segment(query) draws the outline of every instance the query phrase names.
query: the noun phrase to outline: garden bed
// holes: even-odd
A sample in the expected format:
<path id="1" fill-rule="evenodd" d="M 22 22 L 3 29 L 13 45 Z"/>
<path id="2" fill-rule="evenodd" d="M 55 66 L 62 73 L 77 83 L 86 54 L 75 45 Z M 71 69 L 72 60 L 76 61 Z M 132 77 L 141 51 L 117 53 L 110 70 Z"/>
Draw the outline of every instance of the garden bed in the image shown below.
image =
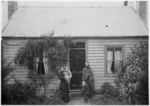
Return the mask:
<path id="1" fill-rule="evenodd" d="M 127 103 L 125 103 L 121 101 L 117 100 L 117 98 L 107 98 L 103 95 L 99 94 L 100 95 L 94 95 L 91 99 L 91 104 L 94 105 L 130 105 Z"/>

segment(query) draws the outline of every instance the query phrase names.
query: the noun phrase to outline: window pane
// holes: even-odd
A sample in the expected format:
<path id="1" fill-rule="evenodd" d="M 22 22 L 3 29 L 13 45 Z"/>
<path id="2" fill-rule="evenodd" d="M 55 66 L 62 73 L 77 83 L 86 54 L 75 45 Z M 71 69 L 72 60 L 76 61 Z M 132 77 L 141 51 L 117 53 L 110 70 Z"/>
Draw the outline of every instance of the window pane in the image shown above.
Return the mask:
<path id="1" fill-rule="evenodd" d="M 115 71 L 115 61 L 112 61 L 111 70 L 112 73 L 116 72 Z"/>
<path id="2" fill-rule="evenodd" d="M 122 48 L 115 48 L 115 51 L 122 51 Z"/>
<path id="3" fill-rule="evenodd" d="M 75 45 L 74 45 L 70 48 L 85 48 L 85 42 L 76 42 Z"/>
<path id="4" fill-rule="evenodd" d="M 38 74 L 45 74 L 44 66 L 43 61 L 42 57 L 41 59 L 40 57 L 38 64 Z"/>
<path id="5" fill-rule="evenodd" d="M 115 50 L 115 60 L 122 60 L 122 51 L 120 50 Z"/>
<path id="6" fill-rule="evenodd" d="M 115 72 L 117 67 L 121 67 L 120 66 L 122 59 L 122 48 L 107 48 L 107 64 L 106 62 L 107 66 L 107 73 L 114 73 Z"/>
<path id="7" fill-rule="evenodd" d="M 107 53 L 107 60 L 113 60 L 113 51 L 112 50 L 108 50 Z"/>
<path id="8" fill-rule="evenodd" d="M 114 51 L 114 48 L 107 48 L 107 51 Z"/>
<path id="9" fill-rule="evenodd" d="M 45 74 L 48 74 L 48 58 L 43 58 L 44 67 L 45 71 Z"/>
<path id="10" fill-rule="evenodd" d="M 113 66 L 113 61 L 107 61 L 107 73 L 112 73 L 112 66 L 113 68 L 112 64 Z"/>
<path id="11" fill-rule="evenodd" d="M 77 42 L 76 44 L 76 48 L 85 48 L 85 43 L 83 42 Z"/>

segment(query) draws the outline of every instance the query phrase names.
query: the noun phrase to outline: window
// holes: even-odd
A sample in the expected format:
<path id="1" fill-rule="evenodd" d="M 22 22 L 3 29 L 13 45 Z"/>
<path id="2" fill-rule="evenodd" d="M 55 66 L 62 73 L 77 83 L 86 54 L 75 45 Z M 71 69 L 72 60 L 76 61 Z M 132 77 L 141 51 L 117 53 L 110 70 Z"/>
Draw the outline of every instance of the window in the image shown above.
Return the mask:
<path id="1" fill-rule="evenodd" d="M 72 48 L 85 48 L 85 42 L 77 42 L 70 47 Z"/>
<path id="2" fill-rule="evenodd" d="M 107 55 L 106 58 L 106 74 L 110 74 L 115 73 L 115 68 L 117 67 L 122 63 L 123 59 L 123 52 L 122 47 L 107 47 L 106 50 L 107 53 L 105 54 Z"/>
<path id="3" fill-rule="evenodd" d="M 39 54 L 41 55 L 37 57 L 36 60 L 36 74 L 39 75 L 47 75 L 48 73 L 49 68 L 48 67 L 48 59 L 45 54 L 43 55 L 44 54 Z"/>

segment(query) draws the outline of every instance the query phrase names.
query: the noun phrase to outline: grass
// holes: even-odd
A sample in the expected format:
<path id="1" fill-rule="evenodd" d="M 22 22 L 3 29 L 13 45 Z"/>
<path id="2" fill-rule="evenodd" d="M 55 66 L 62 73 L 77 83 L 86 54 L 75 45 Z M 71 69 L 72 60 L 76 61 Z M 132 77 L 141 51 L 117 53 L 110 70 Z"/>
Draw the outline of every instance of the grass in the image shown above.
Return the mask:
<path id="1" fill-rule="evenodd" d="M 106 98 L 105 96 L 98 94 L 100 95 L 96 95 L 91 98 L 91 104 L 94 105 L 130 105 L 128 104 L 118 100 L 115 98 Z"/>

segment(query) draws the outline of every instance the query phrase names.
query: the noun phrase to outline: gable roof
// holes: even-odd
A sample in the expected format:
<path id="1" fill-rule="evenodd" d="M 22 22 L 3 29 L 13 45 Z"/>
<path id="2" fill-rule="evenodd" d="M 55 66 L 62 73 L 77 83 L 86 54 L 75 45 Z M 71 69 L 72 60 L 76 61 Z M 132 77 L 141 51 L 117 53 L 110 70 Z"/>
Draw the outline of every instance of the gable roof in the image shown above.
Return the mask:
<path id="1" fill-rule="evenodd" d="M 68 7 L 62 8 L 58 8 L 38 7 L 19 7 L 19 8 L 14 14 L 11 18 L 9 22 L 3 31 L 2 34 L 3 37 L 38 37 L 42 35 L 42 34 L 49 33 L 54 30 L 54 36 L 58 37 L 67 35 L 71 36 L 82 37 L 112 37 L 117 36 L 115 37 L 128 36 L 147 36 L 148 32 L 146 28 L 139 17 L 136 14 L 132 7 L 107 7 L 99 8 L 101 7 L 91 8 L 72 8 Z"/>

